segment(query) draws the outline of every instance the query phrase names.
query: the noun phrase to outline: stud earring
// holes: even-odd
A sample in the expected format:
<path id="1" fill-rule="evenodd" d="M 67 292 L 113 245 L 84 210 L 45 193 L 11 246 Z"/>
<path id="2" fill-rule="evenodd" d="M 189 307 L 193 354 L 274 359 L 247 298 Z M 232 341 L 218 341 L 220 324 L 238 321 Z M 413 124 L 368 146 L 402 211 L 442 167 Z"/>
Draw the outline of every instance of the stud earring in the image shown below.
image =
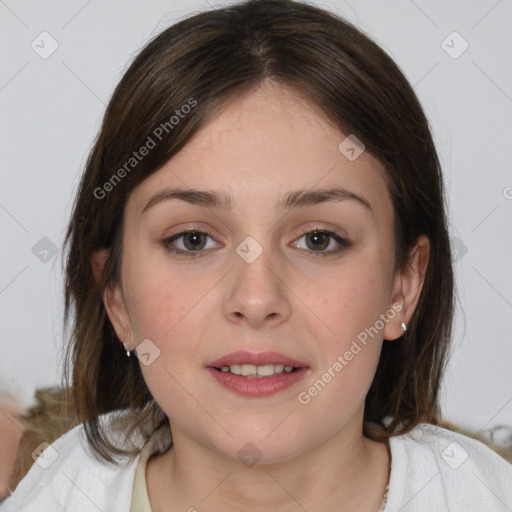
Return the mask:
<path id="1" fill-rule="evenodd" d="M 403 332 L 406 332 L 407 331 L 407 327 L 405 323 L 403 322 L 401 322 L 401 327 Z"/>
<path id="2" fill-rule="evenodd" d="M 131 356 L 131 354 L 129 350 L 127 348 L 126 342 L 123 342 L 124 349 L 126 350 L 126 356 L 129 357 Z"/>

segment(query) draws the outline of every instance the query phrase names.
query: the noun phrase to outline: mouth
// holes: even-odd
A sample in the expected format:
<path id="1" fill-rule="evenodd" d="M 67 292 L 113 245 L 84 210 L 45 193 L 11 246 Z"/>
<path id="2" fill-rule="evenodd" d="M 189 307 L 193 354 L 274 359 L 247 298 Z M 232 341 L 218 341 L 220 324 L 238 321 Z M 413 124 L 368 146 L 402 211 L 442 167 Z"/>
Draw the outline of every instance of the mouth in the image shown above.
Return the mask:
<path id="1" fill-rule="evenodd" d="M 246 351 L 239 351 L 227 355 L 209 364 L 206 368 L 219 384 L 226 388 L 238 394 L 255 397 L 265 397 L 286 389 L 298 382 L 310 371 L 310 367 L 302 362 L 276 352 L 251 353 Z"/>

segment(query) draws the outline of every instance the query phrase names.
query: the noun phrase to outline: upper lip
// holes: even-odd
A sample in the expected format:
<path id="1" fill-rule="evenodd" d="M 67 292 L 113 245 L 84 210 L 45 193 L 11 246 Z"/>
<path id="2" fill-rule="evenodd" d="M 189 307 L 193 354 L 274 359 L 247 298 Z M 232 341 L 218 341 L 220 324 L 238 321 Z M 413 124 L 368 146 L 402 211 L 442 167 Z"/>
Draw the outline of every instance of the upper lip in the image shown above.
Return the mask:
<path id="1" fill-rule="evenodd" d="M 309 366 L 306 363 L 296 360 L 275 351 L 271 351 L 256 353 L 249 352 L 244 350 L 240 350 L 223 356 L 222 357 L 211 362 L 206 366 L 218 368 L 225 366 L 229 366 L 237 364 L 248 364 L 258 366 L 270 364 L 274 365 L 281 364 L 286 366 L 301 367 Z"/>

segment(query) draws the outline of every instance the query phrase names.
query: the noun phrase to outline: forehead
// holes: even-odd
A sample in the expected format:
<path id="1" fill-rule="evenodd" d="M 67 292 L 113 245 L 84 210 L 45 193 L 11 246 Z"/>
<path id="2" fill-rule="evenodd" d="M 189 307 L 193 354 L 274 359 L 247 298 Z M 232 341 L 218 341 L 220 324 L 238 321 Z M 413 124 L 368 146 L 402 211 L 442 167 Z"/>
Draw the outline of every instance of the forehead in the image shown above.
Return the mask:
<path id="1" fill-rule="evenodd" d="M 178 154 L 134 189 L 129 199 L 129 210 L 132 215 L 140 215 L 150 197 L 163 188 L 171 187 L 218 190 L 230 196 L 233 209 L 257 198 L 275 201 L 276 206 L 285 194 L 291 190 L 323 188 L 341 186 L 363 196 L 377 209 L 389 209 L 389 197 L 386 186 L 383 167 L 367 150 L 351 162 L 338 147 L 349 134 L 343 133 L 309 102 L 291 89 L 283 86 L 266 84 L 226 104 L 222 111 L 196 134 Z"/>

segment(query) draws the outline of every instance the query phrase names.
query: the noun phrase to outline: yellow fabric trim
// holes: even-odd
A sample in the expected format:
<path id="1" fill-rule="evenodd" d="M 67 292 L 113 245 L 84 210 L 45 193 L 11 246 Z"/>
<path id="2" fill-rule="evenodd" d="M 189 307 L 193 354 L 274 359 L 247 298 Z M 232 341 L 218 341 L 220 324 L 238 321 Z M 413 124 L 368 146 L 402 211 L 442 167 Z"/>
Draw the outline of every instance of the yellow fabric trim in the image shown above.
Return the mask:
<path id="1" fill-rule="evenodd" d="M 154 447 L 153 438 L 150 438 L 142 449 L 140 455 L 135 474 L 130 512 L 151 512 L 151 507 L 148 494 L 145 474 L 146 474 L 147 461 L 154 451 Z"/>
<path id="2" fill-rule="evenodd" d="M 147 490 L 146 473 L 147 462 L 153 454 L 163 453 L 170 449 L 172 445 L 172 438 L 169 425 L 164 423 L 162 426 L 153 432 L 153 433 L 141 448 L 139 460 L 136 467 L 130 512 L 151 512 L 151 507 Z"/>

